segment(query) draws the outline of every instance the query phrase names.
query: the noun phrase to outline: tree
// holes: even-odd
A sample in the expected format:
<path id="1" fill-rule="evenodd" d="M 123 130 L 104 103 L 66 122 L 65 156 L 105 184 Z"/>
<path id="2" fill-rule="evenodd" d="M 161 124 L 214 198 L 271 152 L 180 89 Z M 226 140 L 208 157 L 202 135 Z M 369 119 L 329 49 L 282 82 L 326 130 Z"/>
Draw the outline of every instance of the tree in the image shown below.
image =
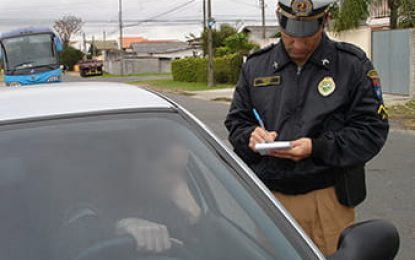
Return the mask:
<path id="1" fill-rule="evenodd" d="M 384 0 L 343 0 L 340 5 L 337 3 L 331 7 L 330 13 L 334 21 L 333 30 L 336 32 L 340 32 L 346 30 L 354 29 L 360 26 L 369 16 L 369 9 L 371 5 L 375 5 Z M 395 29 L 401 27 L 413 27 L 415 23 L 415 0 L 387 0 L 388 6 L 390 10 L 390 28 Z"/>
<path id="2" fill-rule="evenodd" d="M 99 56 L 103 53 L 98 49 L 97 48 L 95 44 L 91 44 L 88 50 L 87 55 L 87 59 L 92 59 L 95 53 L 96 56 Z"/>
<path id="3" fill-rule="evenodd" d="M 402 0 L 402 2 L 400 14 L 399 27 L 402 28 L 411 28 L 415 27 L 415 0 Z"/>
<path id="4" fill-rule="evenodd" d="M 225 42 L 224 44 L 225 39 L 237 33 L 237 29 L 232 26 L 228 24 L 222 24 L 219 30 L 215 29 L 212 31 L 213 41 L 213 46 L 214 50 L 218 48 L 223 47 L 225 46 Z M 208 42 L 207 31 L 202 32 L 202 46 L 205 56 L 207 55 L 208 51 L 207 52 L 208 46 Z"/>
<path id="5" fill-rule="evenodd" d="M 64 16 L 64 17 L 60 19 L 55 21 L 53 27 L 60 36 L 63 42 L 64 48 L 68 47 L 71 39 L 73 35 L 81 31 L 82 27 L 84 23 L 81 18 L 74 16 Z"/>
<path id="6" fill-rule="evenodd" d="M 390 27 L 391 29 L 395 29 L 398 28 L 399 10 L 400 5 L 401 7 L 401 0 L 388 0 L 388 6 L 390 10 Z"/>
<path id="7" fill-rule="evenodd" d="M 372 0 L 345 0 L 341 2 L 341 6 L 336 2 L 330 9 L 330 14 L 333 21 L 333 29 L 335 32 L 339 32 L 352 29 L 358 28 L 362 23 L 369 15 L 369 8 Z"/>
<path id="8" fill-rule="evenodd" d="M 228 37 L 223 41 L 224 45 L 223 47 L 219 47 L 216 52 L 216 56 L 223 56 L 231 54 L 239 54 L 243 56 L 245 56 L 249 54 L 252 50 L 260 48 L 259 47 L 259 46 L 249 41 L 248 35 L 245 33 L 240 32 L 242 33 L 236 33 Z"/>
<path id="9" fill-rule="evenodd" d="M 76 64 L 83 58 L 84 54 L 84 53 L 79 50 L 74 48 L 70 46 L 67 46 L 61 54 L 61 64 L 66 66 L 71 70 L 72 70 L 74 65 Z"/>

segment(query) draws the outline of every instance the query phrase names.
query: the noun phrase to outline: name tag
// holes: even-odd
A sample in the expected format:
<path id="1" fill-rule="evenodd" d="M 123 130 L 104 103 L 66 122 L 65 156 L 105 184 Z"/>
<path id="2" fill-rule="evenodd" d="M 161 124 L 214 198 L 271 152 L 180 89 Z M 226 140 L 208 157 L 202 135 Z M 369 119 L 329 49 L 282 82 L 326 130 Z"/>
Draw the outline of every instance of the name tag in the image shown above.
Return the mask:
<path id="1" fill-rule="evenodd" d="M 281 84 L 281 76 L 274 76 L 270 77 L 263 77 L 255 78 L 254 83 L 254 87 L 263 87 L 276 86 L 280 86 Z"/>

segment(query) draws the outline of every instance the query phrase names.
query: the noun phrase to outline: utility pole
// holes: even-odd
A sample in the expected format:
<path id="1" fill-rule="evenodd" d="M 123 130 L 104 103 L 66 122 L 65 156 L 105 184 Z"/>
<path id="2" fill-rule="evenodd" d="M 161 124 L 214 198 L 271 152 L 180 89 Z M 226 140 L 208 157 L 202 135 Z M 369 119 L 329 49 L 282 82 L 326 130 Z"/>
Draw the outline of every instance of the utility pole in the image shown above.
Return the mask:
<path id="1" fill-rule="evenodd" d="M 266 39 L 266 31 L 265 14 L 265 0 L 259 0 L 260 2 L 262 18 L 262 38 L 265 39 Z"/>
<path id="2" fill-rule="evenodd" d="M 121 57 L 120 68 L 121 75 L 124 75 L 124 63 L 123 46 L 123 23 L 122 0 L 119 0 L 119 36 L 120 48 L 121 54 L 120 52 Z"/>
<path id="3" fill-rule="evenodd" d="M 207 24 L 206 9 L 206 0 L 203 0 L 203 32 L 205 32 L 207 28 Z"/>
<path id="4" fill-rule="evenodd" d="M 83 60 L 85 61 L 87 58 L 87 52 L 88 52 L 86 44 L 86 35 L 84 31 L 82 34 L 82 40 L 83 38 L 82 44 L 82 48 L 84 53 Z"/>
<path id="5" fill-rule="evenodd" d="M 207 7 L 208 27 L 208 86 L 212 88 L 215 84 L 214 66 L 213 47 L 213 40 L 212 29 L 215 23 L 214 19 L 212 17 L 212 13 L 211 0 L 207 0 Z"/>
<path id="6" fill-rule="evenodd" d="M 96 50 L 95 41 L 95 37 L 93 34 L 92 39 L 91 49 L 92 51 L 92 59 L 95 59 L 96 57 L 96 53 L 97 55 Z"/>

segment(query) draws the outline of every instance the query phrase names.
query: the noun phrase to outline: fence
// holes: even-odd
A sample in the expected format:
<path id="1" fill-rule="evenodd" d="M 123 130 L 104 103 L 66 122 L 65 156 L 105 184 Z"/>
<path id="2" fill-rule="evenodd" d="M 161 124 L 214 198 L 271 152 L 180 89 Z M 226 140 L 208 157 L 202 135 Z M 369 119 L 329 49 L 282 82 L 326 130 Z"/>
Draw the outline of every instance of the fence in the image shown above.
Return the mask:
<path id="1" fill-rule="evenodd" d="M 406 29 L 404 30 L 376 31 L 372 33 L 372 50 L 373 62 L 380 75 L 382 84 L 383 91 L 386 93 L 396 94 L 415 97 L 415 31 L 412 29 Z"/>

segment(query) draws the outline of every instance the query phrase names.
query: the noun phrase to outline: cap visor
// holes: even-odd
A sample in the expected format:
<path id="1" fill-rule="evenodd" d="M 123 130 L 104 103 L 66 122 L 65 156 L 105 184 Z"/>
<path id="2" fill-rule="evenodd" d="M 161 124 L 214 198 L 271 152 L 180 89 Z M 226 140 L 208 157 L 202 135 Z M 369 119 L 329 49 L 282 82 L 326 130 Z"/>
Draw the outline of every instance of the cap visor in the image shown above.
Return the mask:
<path id="1" fill-rule="evenodd" d="M 283 16 L 281 20 L 280 19 L 280 24 L 284 31 L 291 36 L 298 37 L 307 37 L 312 35 L 316 33 L 321 27 L 322 22 L 318 19 L 314 20 L 300 20 L 290 19 L 286 17 Z"/>

